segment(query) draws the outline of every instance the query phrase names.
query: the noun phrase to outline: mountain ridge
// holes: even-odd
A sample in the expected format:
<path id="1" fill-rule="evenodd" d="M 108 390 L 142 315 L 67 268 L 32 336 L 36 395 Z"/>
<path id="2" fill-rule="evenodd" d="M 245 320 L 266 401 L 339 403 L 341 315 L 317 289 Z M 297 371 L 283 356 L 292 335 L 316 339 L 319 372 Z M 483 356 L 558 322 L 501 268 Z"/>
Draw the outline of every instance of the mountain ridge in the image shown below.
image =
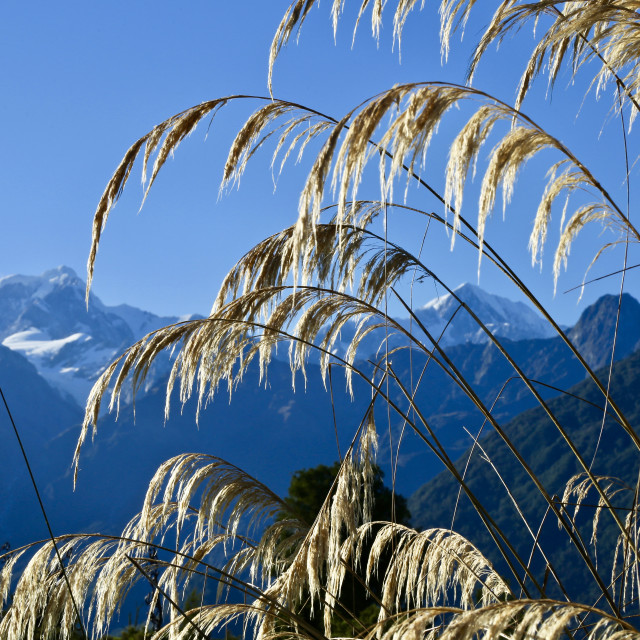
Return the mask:
<path id="1" fill-rule="evenodd" d="M 60 266 L 37 276 L 13 275 L 0 278 L 0 342 L 5 346 L 24 355 L 52 385 L 74 399 L 79 406 L 83 406 L 93 383 L 104 368 L 128 347 L 148 333 L 167 325 L 198 316 L 161 316 L 124 304 L 113 306 L 104 305 L 96 294 L 90 293 L 88 307 L 85 301 L 85 283 L 70 267 Z M 466 283 L 456 288 L 455 293 L 480 315 L 491 331 L 502 338 L 513 339 L 550 336 L 549 328 L 541 317 L 527 305 L 485 292 L 477 286 Z M 416 311 L 416 316 L 437 335 L 442 332 L 458 305 L 449 293 L 430 301 Z M 469 342 L 482 343 L 489 339 L 467 313 L 457 313 L 440 343 L 445 346 Z M 353 322 L 343 330 L 341 339 L 336 346 L 336 354 L 344 355 L 357 325 Z M 360 351 L 366 355 L 376 353 L 383 331 L 366 337 Z M 156 379 L 168 370 L 168 359 L 164 358 L 156 367 L 151 379 Z M 402 318 L 397 321 L 407 328 L 411 327 L 410 319 Z"/>
<path id="2" fill-rule="evenodd" d="M 156 466 L 170 456 L 185 452 L 186 448 L 227 457 L 281 493 L 286 490 L 291 473 L 303 466 L 330 464 L 339 457 L 334 432 L 334 412 L 344 450 L 367 409 L 372 390 L 363 383 L 356 387 L 356 401 L 352 402 L 343 385 L 334 383 L 332 394 L 324 388 L 318 365 L 309 364 L 306 392 L 292 393 L 289 364 L 273 358 L 267 378 L 261 384 L 257 363 L 250 368 L 230 403 L 224 392 L 204 411 L 201 431 L 196 430 L 194 403 L 176 410 L 165 425 L 164 410 L 167 361 L 149 378 L 136 403 L 136 421 L 131 407 L 123 406 L 118 423 L 111 414 L 100 418 L 96 444 L 87 443 L 82 455 L 78 491 L 71 494 L 70 462 L 82 414 L 77 405 L 58 397 L 54 404 L 69 417 L 66 422 L 21 418 L 19 427 L 38 422 L 41 434 L 32 441 L 34 459 L 60 526 L 57 531 L 85 529 L 90 524 L 115 530 L 132 516 Z M 513 369 L 493 344 L 471 341 L 445 347 L 449 356 L 488 406 L 493 406 L 497 419 L 505 422 L 532 405 L 531 393 L 518 381 L 505 382 L 513 376 Z M 462 427 L 476 433 L 484 417 L 442 370 L 431 364 L 416 391 L 416 402 L 424 408 L 431 426 L 454 457 L 468 447 L 469 435 Z M 568 388 L 584 378 L 584 371 L 560 337 L 502 341 L 528 376 L 556 387 Z M 41 377 L 36 368 L 23 357 L 28 348 L 38 349 L 36 327 L 25 337 L 26 323 L 55 312 L 55 283 L 36 287 L 35 279 L 26 282 L 8 282 L 40 292 L 29 300 L 44 301 L 39 314 L 21 313 L 32 306 L 15 304 L 12 325 L 7 318 L 8 306 L 2 306 L 4 285 L 0 287 L 0 328 L 21 329 L 7 336 L 24 341 L 20 350 L 0 349 L 5 356 L 1 382 L 25 380 L 28 388 L 41 388 L 28 376 Z M 382 437 L 379 458 L 389 478 L 394 471 L 387 461 L 398 454 L 397 491 L 409 496 L 440 470 L 436 459 L 411 432 L 402 435 L 402 449 L 391 451 Z M 616 297 L 604 297 L 576 325 L 583 346 L 596 360 L 610 357 L 605 348 L 616 326 L 599 324 L 601 317 L 615 316 Z M 66 329 L 82 335 L 65 343 L 69 335 L 42 340 L 45 354 L 33 356 L 50 365 L 76 366 L 87 331 L 71 312 L 85 301 L 75 293 L 68 293 L 70 319 Z M 165 319 L 132 307 L 119 305 L 111 321 L 115 339 L 105 349 L 105 358 L 115 349 L 128 347 L 138 333 Z M 622 358 L 638 345 L 636 326 L 640 327 L 640 303 L 625 295 L 621 312 L 618 357 Z M 403 379 L 418 379 L 430 358 L 426 354 L 404 349 L 393 354 L 393 368 Z M 4 513 L 21 514 L 20 532 L 26 529 L 28 518 L 40 518 L 39 514 L 25 515 L 14 495 L 8 497 Z M 79 292 L 84 283 L 65 270 L 52 271 L 50 278 L 62 277 Z M 27 412 L 38 396 L 20 396 L 16 401 Z M 397 419 L 389 427 L 394 437 L 401 438 L 403 426 Z M 106 322 L 113 307 L 104 307 L 94 322 Z M 376 418 L 382 426 L 388 420 L 384 411 L 378 411 Z M 551 398 L 557 391 L 541 387 L 544 398 Z M 399 392 L 391 399 L 401 407 L 405 400 Z M 82 366 L 94 376 L 90 358 Z M 130 492 L 126 499 L 114 500 L 113 496 Z M 6 534 L 14 543 L 22 534 Z M 282 455 L 293 447 L 297 455 Z M 112 346 L 121 339 L 122 347 Z M 96 298 L 94 308 L 102 304 Z"/>

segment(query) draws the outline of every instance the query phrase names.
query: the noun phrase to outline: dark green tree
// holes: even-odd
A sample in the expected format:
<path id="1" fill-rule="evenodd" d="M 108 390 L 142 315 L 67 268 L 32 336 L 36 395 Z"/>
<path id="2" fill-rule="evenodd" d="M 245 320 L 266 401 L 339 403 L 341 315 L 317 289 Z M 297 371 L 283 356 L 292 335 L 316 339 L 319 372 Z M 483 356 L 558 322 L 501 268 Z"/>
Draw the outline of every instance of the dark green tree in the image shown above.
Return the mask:
<path id="1" fill-rule="evenodd" d="M 285 501 L 290 507 L 292 514 L 307 523 L 312 523 L 324 502 L 338 473 L 340 463 L 336 462 L 330 466 L 322 464 L 312 468 L 299 470 L 293 474 Z M 389 521 L 393 520 L 399 524 L 408 525 L 410 520 L 410 515 L 405 497 L 401 495 L 393 493 L 391 489 L 385 486 L 383 481 L 384 473 L 379 466 L 375 464 L 374 473 L 373 491 L 374 501 L 372 516 L 373 521 Z"/>
<path id="2" fill-rule="evenodd" d="M 321 464 L 314 467 L 297 471 L 293 474 L 285 501 L 289 505 L 290 513 L 280 513 L 280 518 L 286 518 L 292 515 L 308 524 L 313 522 L 330 492 L 340 468 L 340 463 L 336 462 L 329 466 Z M 333 622 L 337 635 L 347 635 L 368 627 L 375 623 L 378 616 L 379 604 L 371 598 L 371 593 L 379 593 L 379 579 L 374 579 L 368 588 L 354 575 L 363 573 L 354 571 L 347 576 L 339 601 L 342 606 L 337 608 Z M 374 465 L 372 521 L 394 521 L 402 525 L 409 526 L 411 516 L 404 496 L 395 493 L 383 483 L 384 473 L 378 465 Z M 308 605 L 304 611 L 308 620 L 318 628 L 322 629 L 322 621 L 318 616 L 312 617 Z M 382 562 L 378 576 L 383 576 L 387 562 Z M 369 551 L 368 544 L 362 557 L 367 558 Z"/>

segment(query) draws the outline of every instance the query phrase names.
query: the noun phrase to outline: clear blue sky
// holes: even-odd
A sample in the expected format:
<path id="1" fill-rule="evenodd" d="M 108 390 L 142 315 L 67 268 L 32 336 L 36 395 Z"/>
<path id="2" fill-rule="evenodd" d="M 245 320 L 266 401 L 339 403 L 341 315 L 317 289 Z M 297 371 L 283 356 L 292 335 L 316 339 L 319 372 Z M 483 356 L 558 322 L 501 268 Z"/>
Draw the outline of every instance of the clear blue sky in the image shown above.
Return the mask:
<path id="1" fill-rule="evenodd" d="M 0 34 L 3 137 L 0 155 L 0 276 L 12 273 L 36 274 L 59 264 L 69 265 L 84 277 L 93 211 L 106 183 L 128 146 L 162 119 L 204 100 L 235 93 L 266 94 L 268 46 L 289 0 L 229 2 L 85 2 L 46 3 L 38 0 L 32 3 L 7 2 L 3 7 Z M 295 220 L 297 198 L 309 165 L 291 166 L 274 193 L 267 152 L 250 167 L 239 190 L 218 199 L 218 186 L 227 147 L 249 106 L 237 105 L 215 122 L 206 140 L 201 126 L 165 167 L 141 213 L 137 213 L 141 201 L 140 170 L 136 165 L 127 191 L 111 216 L 98 257 L 94 290 L 108 305 L 125 302 L 162 314 L 207 313 L 225 271 L 256 242 Z M 470 45 L 486 18 L 478 14 L 468 27 L 464 45 L 454 48 L 449 65 L 441 68 L 438 39 L 438 18 L 432 4 L 410 17 L 400 64 L 397 51 L 391 52 L 391 15 L 378 48 L 369 35 L 368 15 L 351 49 L 352 18 L 346 15 L 334 44 L 327 2 L 310 16 L 298 45 L 289 45 L 276 65 L 274 94 L 318 109 L 335 116 L 394 83 L 424 80 L 462 81 Z M 604 292 L 618 292 L 618 277 L 588 288 L 581 306 L 576 306 L 577 294 L 563 295 L 561 291 L 579 283 L 600 239 L 595 228 L 574 246 L 568 273 L 562 277 L 554 300 L 549 245 L 542 274 L 531 269 L 526 247 L 532 216 L 543 186 L 544 160 L 522 173 L 518 195 L 504 222 L 498 210 L 488 235 L 563 323 L 573 322 L 582 308 Z M 600 133 L 610 100 L 585 106 L 577 120 L 573 114 L 584 93 L 584 81 L 566 89 L 569 77 L 563 77 L 549 106 L 543 104 L 543 84 L 524 109 L 568 143 L 624 202 L 621 125 L 613 118 Z M 511 102 L 523 54 L 509 41 L 483 65 L 475 84 Z M 458 246 L 452 256 L 442 234 L 430 236 L 424 252 L 452 286 L 465 281 L 477 282 L 476 256 Z M 444 181 L 438 169 L 446 155 L 447 130 L 429 154 L 424 177 L 440 190 Z M 390 235 L 410 244 L 422 235 L 420 226 L 401 219 L 390 221 Z M 486 265 L 481 272 L 480 285 L 489 291 L 515 297 Z M 409 196 L 420 206 L 442 212 L 439 203 L 412 189 Z M 620 251 L 592 271 L 595 276 L 622 266 Z M 629 272 L 627 290 L 640 298 L 640 272 Z M 435 292 L 426 286 L 415 303 L 426 302 Z M 467 196 L 465 213 L 473 219 L 473 196 Z M 560 212 L 555 212 L 553 229 L 559 226 Z M 638 154 L 631 137 L 632 158 Z M 376 197 L 374 181 L 368 195 Z"/>

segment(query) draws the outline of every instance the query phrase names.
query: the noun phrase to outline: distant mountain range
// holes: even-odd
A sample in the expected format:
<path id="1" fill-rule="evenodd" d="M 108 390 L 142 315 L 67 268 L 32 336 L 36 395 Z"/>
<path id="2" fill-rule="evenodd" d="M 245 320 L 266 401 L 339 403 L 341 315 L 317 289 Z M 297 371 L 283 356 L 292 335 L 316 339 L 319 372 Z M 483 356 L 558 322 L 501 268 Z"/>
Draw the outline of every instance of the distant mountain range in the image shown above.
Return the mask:
<path id="1" fill-rule="evenodd" d="M 25 356 L 48 382 L 83 406 L 92 384 L 105 367 L 127 347 L 153 330 L 189 318 L 163 317 L 127 305 L 105 306 L 96 295 L 91 294 L 88 307 L 85 302 L 85 284 L 71 268 L 61 266 L 37 276 L 12 275 L 0 278 L 0 344 Z M 455 290 L 457 295 L 473 309 L 496 336 L 513 340 L 550 337 L 553 333 L 543 319 L 524 303 L 489 294 L 472 284 L 463 284 Z M 416 311 L 416 316 L 434 335 L 439 336 L 459 305 L 449 293 L 430 301 Z M 458 313 L 440 341 L 443 346 L 468 343 L 487 343 L 487 337 L 467 314 Z M 379 332 L 366 338 L 360 352 L 367 356 L 376 352 L 384 334 Z M 355 329 L 355 322 L 343 329 L 342 341 L 336 345 L 337 353 L 344 353 Z M 410 320 L 400 319 L 400 323 L 409 328 Z"/>
<path id="2" fill-rule="evenodd" d="M 83 281 L 71 270 L 62 266 L 38 276 L 10 276 L 0 279 L 0 369 L 0 384 L 7 395 L 57 531 L 97 529 L 114 532 L 138 510 L 147 484 L 158 465 L 168 457 L 187 451 L 204 451 L 229 459 L 284 495 L 293 471 L 338 459 L 334 415 L 343 454 L 371 399 L 371 387 L 358 382 L 352 402 L 341 380 L 333 380 L 333 396 L 323 386 L 317 365 L 309 365 L 306 391 L 291 392 L 291 374 L 287 362 L 273 360 L 266 384 L 259 385 L 257 367 L 251 369 L 229 403 L 224 391 L 203 413 L 199 430 L 195 427 L 195 408 L 191 402 L 180 411 L 179 403 L 165 426 L 163 412 L 168 359 L 160 363 L 136 402 L 135 421 L 132 407 L 123 407 L 118 422 L 109 414 L 100 419 L 97 440 L 83 451 L 78 489 L 72 494 L 69 466 L 79 429 L 85 396 L 104 366 L 134 341 L 157 327 L 179 320 L 173 317 L 162 318 L 129 306 L 107 307 L 93 295 L 87 312 Z M 455 291 L 502 340 L 528 376 L 555 387 L 568 388 L 584 378 L 584 373 L 560 338 L 550 336 L 544 323 L 529 306 L 489 294 L 472 285 L 463 285 Z M 455 458 L 468 447 L 470 436 L 482 426 L 482 416 L 446 373 L 431 362 L 422 354 L 400 350 L 393 354 L 393 369 L 404 379 L 422 380 L 415 397 L 439 438 Z M 443 336 L 448 355 L 486 403 L 492 405 L 513 373 L 509 364 L 460 311 Z M 7 539 L 14 545 L 42 533 L 41 519 L 12 435 L 8 435 L 0 472 L 0 544 Z M 391 478 L 390 458 L 398 456 L 396 489 L 408 497 L 442 469 L 436 458 L 397 418 L 379 410 L 377 418 L 381 435 L 380 463 Z M 607 295 L 584 313 L 570 333 L 596 367 L 608 361 L 617 299 Z M 625 358 L 639 346 L 640 304 L 628 295 L 623 300 L 616 358 Z M 495 417 L 505 422 L 535 404 L 521 383 L 509 382 L 495 404 Z M 416 315 L 437 336 L 458 304 L 447 294 L 417 310 Z M 374 354 L 380 339 L 373 335 L 360 354 Z M 387 434 L 403 441 L 399 449 L 389 449 Z M 347 327 L 337 348 L 344 348 L 352 328 Z M 406 401 L 398 390 L 391 398 L 401 407 Z M 542 388 L 546 398 L 558 394 L 553 389 Z"/>

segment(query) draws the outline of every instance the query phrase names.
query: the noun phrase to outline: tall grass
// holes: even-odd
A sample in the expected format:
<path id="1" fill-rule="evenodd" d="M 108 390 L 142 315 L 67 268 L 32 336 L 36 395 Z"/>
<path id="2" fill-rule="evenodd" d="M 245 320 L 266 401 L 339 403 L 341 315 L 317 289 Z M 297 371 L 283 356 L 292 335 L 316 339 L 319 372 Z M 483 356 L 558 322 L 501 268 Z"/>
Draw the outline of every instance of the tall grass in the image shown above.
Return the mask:
<path id="1" fill-rule="evenodd" d="M 265 377 L 276 344 L 287 343 L 292 373 L 304 372 L 313 353 L 326 381 L 333 367 L 342 369 L 350 386 L 354 376 L 370 388 L 370 405 L 354 433 L 337 478 L 314 522 L 301 522 L 288 512 L 287 503 L 241 469 L 211 455 L 185 454 L 165 462 L 152 479 L 142 508 L 117 539 L 99 535 L 70 536 L 18 550 L 5 564 L 0 577 L 0 595 L 14 594 L 0 625 L 1 638 L 70 636 L 79 606 L 87 634 L 102 636 L 133 584 L 158 571 L 155 594 L 166 609 L 165 622 L 156 637 L 204 637 L 240 619 L 246 636 L 331 638 L 336 624 L 357 637 L 414 638 L 529 637 L 629 637 L 636 634 L 638 572 L 637 487 L 630 487 L 630 508 L 615 507 L 620 485 L 595 473 L 590 459 L 510 353 L 447 283 L 447 275 L 396 243 L 387 230 L 388 219 L 412 213 L 448 230 L 453 251 L 473 250 L 525 296 L 564 341 L 602 396 L 600 403 L 614 417 L 630 449 L 640 450 L 640 438 L 607 387 L 510 265 L 494 250 L 484 232 L 500 192 L 507 208 L 525 163 L 534 157 L 550 161 L 543 194 L 535 210 L 529 245 L 534 262 L 539 261 L 553 212 L 564 212 L 562 231 L 553 257 L 556 280 L 580 231 L 597 223 L 612 231 L 601 247 L 640 241 L 626 203 L 620 204 L 588 164 L 526 114 L 527 94 L 544 69 L 553 85 L 562 69 L 590 73 L 598 90 L 612 88 L 614 115 L 627 130 L 639 110 L 640 3 L 635 0 L 501 1 L 474 49 L 467 86 L 437 82 L 399 85 L 368 99 L 339 119 L 278 98 L 236 95 L 204 102 L 164 121 L 131 146 L 107 186 L 95 213 L 87 285 L 89 291 L 101 233 L 139 157 L 147 193 L 168 157 L 201 121 L 240 101 L 257 101 L 257 108 L 238 133 L 228 154 L 221 187 L 237 182 L 257 149 L 272 143 L 274 166 L 315 149 L 293 225 L 247 251 L 224 280 L 209 317 L 165 327 L 133 345 L 103 373 L 90 394 L 75 457 L 76 469 L 85 439 L 96 431 L 103 398 L 115 409 L 125 384 L 138 387 L 159 352 L 173 348 L 177 352 L 167 387 L 166 413 L 175 386 L 183 403 L 195 394 L 200 410 L 225 383 L 231 393 L 255 360 Z M 391 357 L 396 349 L 409 350 L 431 367 L 438 367 L 464 392 L 522 469 L 531 492 L 540 496 L 576 555 L 596 600 L 579 602 L 563 586 L 564 567 L 554 565 L 537 532 L 542 524 L 521 511 L 523 525 L 531 534 L 530 553 L 524 554 L 497 523 L 482 493 L 474 491 L 429 422 L 429 407 L 416 401 L 421 378 L 395 371 Z M 459 313 L 469 314 L 507 361 L 554 426 L 581 472 L 569 481 L 562 501 L 552 494 L 487 404 L 411 306 L 410 285 L 420 279 L 432 280 L 457 300 Z M 463 498 L 470 501 L 493 541 L 492 549 L 480 549 L 451 529 L 416 531 L 393 522 L 371 523 L 371 486 L 378 439 L 378 407 L 415 434 L 455 478 Z M 529 23 L 537 23 L 537 39 L 511 105 L 469 84 L 489 47 Z M 450 141 L 442 195 L 421 176 L 426 152 L 442 121 L 461 104 L 469 114 Z M 581 503 L 595 494 L 598 524 L 608 521 L 617 539 L 608 558 L 596 554 L 596 534 L 590 543 L 585 524 L 562 506 L 567 502 Z M 307 18 L 315 0 L 295 0 L 275 34 L 270 57 L 269 88 L 279 52 Z M 442 0 L 440 11 L 443 53 L 474 9 L 475 0 Z M 348 574 L 363 584 L 380 610 L 376 621 L 359 619 L 341 593 Z M 218 602 L 183 611 L 180 604 L 191 584 L 202 579 L 218 583 Z M 413 206 L 394 194 L 406 181 L 444 206 L 442 215 Z M 418 3 L 414 0 L 388 2 L 397 42 Z M 480 173 L 479 201 L 472 218 L 463 216 L 463 198 L 469 175 Z M 376 163 L 381 193 L 375 201 L 358 199 L 370 163 Z M 374 37 L 381 31 L 384 1 L 362 0 L 358 21 L 370 11 Z M 358 346 L 372 331 L 383 337 L 376 362 L 363 363 Z M 335 343 L 350 320 L 357 327 L 344 354 L 336 354 Z M 390 300 L 412 318 L 408 329 L 387 313 Z M 16 561 L 31 557 L 13 587 L 11 580 Z M 342 18 L 343 0 L 333 0 L 334 25 Z M 546 560 L 542 572 L 530 562 L 535 550 Z M 328 191 L 336 195 L 333 205 L 322 206 Z M 515 479 L 504 477 L 506 495 Z"/>

